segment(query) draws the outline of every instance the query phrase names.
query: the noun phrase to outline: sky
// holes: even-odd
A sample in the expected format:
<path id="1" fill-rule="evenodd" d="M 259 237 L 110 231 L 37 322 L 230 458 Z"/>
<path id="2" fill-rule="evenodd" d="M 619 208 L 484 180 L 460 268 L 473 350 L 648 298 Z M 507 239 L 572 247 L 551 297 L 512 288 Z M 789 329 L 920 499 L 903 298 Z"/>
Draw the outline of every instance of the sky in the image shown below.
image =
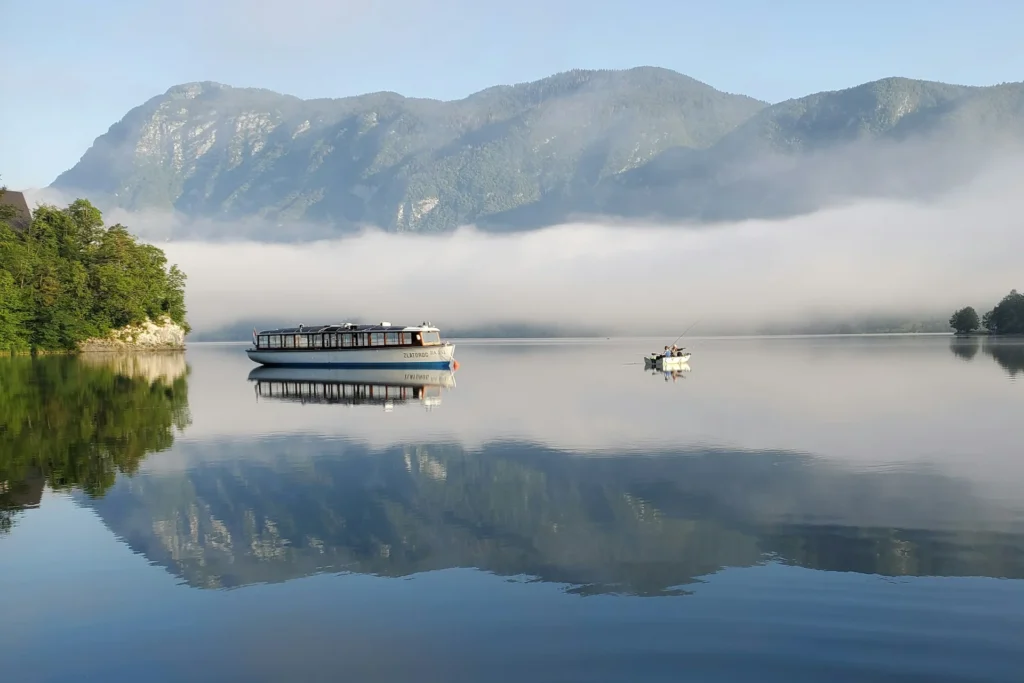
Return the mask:
<path id="1" fill-rule="evenodd" d="M 338 97 L 388 89 L 410 96 L 456 99 L 492 85 L 530 81 L 573 68 L 626 68 L 648 64 L 673 69 L 724 90 L 775 102 L 824 90 L 840 89 L 891 75 L 985 86 L 1024 78 L 1024 47 L 1018 33 L 1024 22 L 1024 4 L 1006 0 L 873 0 L 821 2 L 817 0 L 724 0 L 693 2 L 685 0 L 526 0 L 501 4 L 479 0 L 379 0 L 373 3 L 344 0 L 94 0 L 2 0 L 6 36 L 0 43 L 0 131 L 0 181 L 12 189 L 42 188 L 77 161 L 93 141 L 133 107 L 179 83 L 204 80 L 266 88 L 303 97 Z"/>

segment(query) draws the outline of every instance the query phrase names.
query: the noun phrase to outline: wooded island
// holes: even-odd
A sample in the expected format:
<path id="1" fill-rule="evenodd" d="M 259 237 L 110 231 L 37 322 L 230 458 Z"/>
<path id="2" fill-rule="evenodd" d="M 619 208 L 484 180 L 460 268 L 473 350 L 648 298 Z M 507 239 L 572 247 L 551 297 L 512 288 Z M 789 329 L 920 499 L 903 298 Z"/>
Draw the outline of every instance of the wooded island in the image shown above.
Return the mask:
<path id="1" fill-rule="evenodd" d="M 991 310 L 979 318 L 975 309 L 969 306 L 956 311 L 949 320 L 950 327 L 958 334 L 971 334 L 983 328 L 991 335 L 1017 335 L 1024 334 L 1024 295 L 1014 289 Z"/>

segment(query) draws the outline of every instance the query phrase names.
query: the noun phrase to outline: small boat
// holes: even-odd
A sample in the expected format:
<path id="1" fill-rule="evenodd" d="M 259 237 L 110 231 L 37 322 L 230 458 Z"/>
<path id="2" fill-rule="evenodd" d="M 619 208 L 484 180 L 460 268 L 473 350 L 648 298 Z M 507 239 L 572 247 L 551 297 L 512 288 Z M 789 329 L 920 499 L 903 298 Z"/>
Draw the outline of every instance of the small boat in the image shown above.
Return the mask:
<path id="1" fill-rule="evenodd" d="M 397 327 L 387 321 L 376 325 L 364 325 L 347 323 L 266 330 L 259 332 L 253 329 L 253 346 L 245 351 L 251 360 L 265 366 L 359 368 L 386 368 L 451 369 L 454 363 L 454 344 L 442 340 L 439 329 L 427 323 L 417 326 Z"/>
<path id="2" fill-rule="evenodd" d="M 653 354 L 645 358 L 645 368 L 655 368 L 659 370 L 663 370 L 680 369 L 687 365 L 691 355 L 690 353 L 684 353 L 677 356 L 666 356 L 658 354 Z"/>

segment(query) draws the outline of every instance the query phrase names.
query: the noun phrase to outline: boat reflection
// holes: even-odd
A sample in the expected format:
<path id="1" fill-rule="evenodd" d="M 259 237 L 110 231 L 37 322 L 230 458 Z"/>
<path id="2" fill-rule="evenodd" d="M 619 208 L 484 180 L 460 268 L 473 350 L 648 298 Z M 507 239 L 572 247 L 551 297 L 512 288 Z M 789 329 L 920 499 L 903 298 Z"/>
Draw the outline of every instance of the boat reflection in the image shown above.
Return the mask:
<path id="1" fill-rule="evenodd" d="M 650 371 L 650 374 L 655 377 L 662 377 L 665 382 L 675 382 L 681 379 L 686 379 L 685 373 L 689 373 L 691 369 L 689 365 L 684 363 L 680 365 L 676 366 L 671 369 L 659 370 L 655 369 Z"/>
<path id="2" fill-rule="evenodd" d="M 308 404 L 382 405 L 386 411 L 392 410 L 395 405 L 418 402 L 429 409 L 441 404 L 442 391 L 455 388 L 454 372 L 450 370 L 305 368 L 289 367 L 261 367 L 250 371 L 248 380 L 254 382 L 257 399 Z"/>

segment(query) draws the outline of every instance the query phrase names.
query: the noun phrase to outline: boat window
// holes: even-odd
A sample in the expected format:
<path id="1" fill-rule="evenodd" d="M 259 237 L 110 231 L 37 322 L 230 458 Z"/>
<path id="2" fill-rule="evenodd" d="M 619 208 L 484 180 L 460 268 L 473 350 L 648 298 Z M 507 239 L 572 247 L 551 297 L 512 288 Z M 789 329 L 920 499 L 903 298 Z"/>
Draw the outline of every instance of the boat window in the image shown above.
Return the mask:
<path id="1" fill-rule="evenodd" d="M 295 348 L 295 335 L 286 335 L 282 337 L 284 344 L 283 343 L 284 348 Z"/>
<path id="2" fill-rule="evenodd" d="M 380 346 L 384 345 L 384 333 L 376 332 L 370 334 L 370 346 Z"/>
<path id="3" fill-rule="evenodd" d="M 323 335 L 312 335 L 311 339 L 313 348 L 321 348 L 322 346 Z"/>
<path id="4" fill-rule="evenodd" d="M 412 345 L 412 332 L 403 332 L 401 336 L 402 336 L 402 345 Z"/>
<path id="5" fill-rule="evenodd" d="M 341 340 L 341 347 L 351 347 L 353 344 L 352 340 L 353 334 L 340 334 Z"/>
<path id="6" fill-rule="evenodd" d="M 396 332 L 389 332 L 385 334 L 385 343 L 388 345 L 398 345 L 399 343 L 400 334 Z"/>
<path id="7" fill-rule="evenodd" d="M 422 335 L 422 343 L 426 345 L 440 344 L 440 337 L 438 332 L 423 332 Z"/>
<path id="8" fill-rule="evenodd" d="M 297 347 L 300 348 L 307 348 L 309 345 L 309 339 L 308 335 L 303 334 L 301 335 L 296 335 Z"/>
<path id="9" fill-rule="evenodd" d="M 269 348 L 280 348 L 281 344 L 281 335 L 270 335 L 269 338 Z"/>

